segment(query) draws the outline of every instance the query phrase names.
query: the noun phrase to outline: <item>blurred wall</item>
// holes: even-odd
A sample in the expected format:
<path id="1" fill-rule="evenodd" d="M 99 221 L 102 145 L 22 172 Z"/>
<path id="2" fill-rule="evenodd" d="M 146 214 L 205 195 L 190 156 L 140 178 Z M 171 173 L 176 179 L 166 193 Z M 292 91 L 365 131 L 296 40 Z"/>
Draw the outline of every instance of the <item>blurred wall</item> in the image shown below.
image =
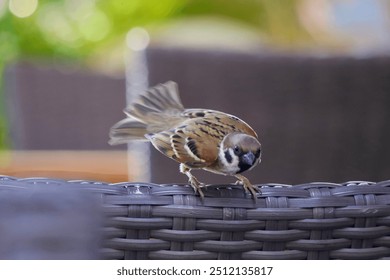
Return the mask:
<path id="1" fill-rule="evenodd" d="M 89 150 L 114 149 L 107 144 L 109 128 L 123 116 L 122 110 L 125 106 L 125 80 L 86 72 L 81 69 L 74 69 L 63 66 L 52 66 L 41 62 L 39 63 L 20 63 L 9 67 L 5 75 L 6 97 L 8 118 L 10 123 L 11 147 L 15 149 L 50 150 Z"/>

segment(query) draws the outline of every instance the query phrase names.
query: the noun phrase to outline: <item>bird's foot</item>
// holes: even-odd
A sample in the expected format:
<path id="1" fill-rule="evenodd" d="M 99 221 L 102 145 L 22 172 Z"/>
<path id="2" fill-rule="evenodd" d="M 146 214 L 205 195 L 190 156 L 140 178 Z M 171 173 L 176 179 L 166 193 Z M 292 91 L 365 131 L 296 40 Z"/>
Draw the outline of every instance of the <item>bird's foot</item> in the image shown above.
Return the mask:
<path id="1" fill-rule="evenodd" d="M 189 181 L 189 183 L 194 190 L 196 194 L 198 192 L 202 199 L 204 198 L 204 194 L 202 190 L 201 189 L 206 186 L 205 185 L 197 180 L 191 173 L 191 171 L 192 170 L 182 163 L 181 165 L 180 163 L 180 172 L 184 174 L 188 177 Z"/>
<path id="2" fill-rule="evenodd" d="M 238 184 L 242 184 L 243 187 L 245 191 L 249 191 L 252 195 L 253 199 L 257 200 L 257 193 L 261 194 L 261 190 L 256 186 L 251 184 L 249 180 L 245 177 L 241 175 L 236 175 L 235 177 L 239 180 L 235 183 Z"/>
<path id="3" fill-rule="evenodd" d="M 189 183 L 192 187 L 194 189 L 195 193 L 199 193 L 199 194 L 203 200 L 204 197 L 204 194 L 202 190 L 203 187 L 205 187 L 205 185 L 197 180 L 196 177 L 195 177 L 191 175 L 191 177 L 189 177 Z"/>

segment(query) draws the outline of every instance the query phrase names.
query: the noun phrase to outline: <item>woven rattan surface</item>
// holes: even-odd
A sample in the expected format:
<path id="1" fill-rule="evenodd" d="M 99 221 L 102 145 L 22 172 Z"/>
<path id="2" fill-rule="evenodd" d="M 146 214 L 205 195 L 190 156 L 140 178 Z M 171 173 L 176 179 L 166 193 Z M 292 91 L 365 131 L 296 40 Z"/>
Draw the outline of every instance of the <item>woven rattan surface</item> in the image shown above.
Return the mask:
<path id="1" fill-rule="evenodd" d="M 205 192 L 205 197 L 202 201 L 189 186 L 177 185 L 159 185 L 144 183 L 125 183 L 111 184 L 87 181 L 68 181 L 39 178 L 20 179 L 3 176 L 0 179 L 0 195 L 6 195 L 7 191 L 31 189 L 38 185 L 63 186 L 80 189 L 96 194 L 102 203 L 105 215 L 103 228 L 104 244 L 101 250 L 102 258 L 107 259 L 382 259 L 390 257 L 390 180 L 376 183 L 356 181 L 339 184 L 329 183 L 311 183 L 293 186 L 273 184 L 258 185 L 263 193 L 255 200 L 242 191 L 242 187 L 233 185 L 209 186 Z"/>

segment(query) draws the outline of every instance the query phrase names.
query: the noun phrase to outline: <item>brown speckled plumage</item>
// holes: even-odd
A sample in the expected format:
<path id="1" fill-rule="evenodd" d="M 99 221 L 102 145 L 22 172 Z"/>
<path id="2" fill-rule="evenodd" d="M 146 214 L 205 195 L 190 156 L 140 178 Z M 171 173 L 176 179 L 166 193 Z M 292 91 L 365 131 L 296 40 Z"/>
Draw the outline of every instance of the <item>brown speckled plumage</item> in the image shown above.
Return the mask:
<path id="1" fill-rule="evenodd" d="M 185 109 L 180 100 L 176 83 L 170 81 L 151 88 L 136 99 L 125 111 L 128 117 L 114 125 L 110 131 L 110 144 L 119 144 L 134 140 L 149 140 L 155 148 L 168 157 L 180 163 L 180 171 L 188 176 L 191 186 L 203 197 L 202 184 L 190 173 L 191 169 L 198 168 L 219 174 L 235 176 L 243 185 L 245 189 L 250 191 L 255 198 L 257 188 L 251 184 L 248 179 L 244 177 L 240 173 L 251 169 L 261 161 L 261 147 L 256 133 L 248 124 L 236 117 L 222 112 L 204 109 Z"/>

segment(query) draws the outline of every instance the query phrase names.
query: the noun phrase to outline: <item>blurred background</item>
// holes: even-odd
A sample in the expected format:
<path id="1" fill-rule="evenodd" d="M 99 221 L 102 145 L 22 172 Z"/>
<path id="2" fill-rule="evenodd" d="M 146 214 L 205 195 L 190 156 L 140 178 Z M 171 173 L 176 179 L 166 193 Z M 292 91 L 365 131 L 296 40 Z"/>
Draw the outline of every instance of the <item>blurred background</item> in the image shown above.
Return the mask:
<path id="1" fill-rule="evenodd" d="M 312 181 L 386 180 L 390 174 L 390 112 L 390 1 L 386 0 L 169 0 L 82 0 L 0 0 L 0 173 L 15 176 L 40 176 L 71 179 L 86 179 L 112 182 L 141 180 L 162 183 L 186 183 L 186 177 L 178 174 L 178 165 L 142 143 L 111 147 L 107 144 L 109 127 L 125 116 L 121 111 L 133 97 L 148 86 L 169 80 L 177 81 L 185 107 L 216 109 L 234 114 L 251 124 L 258 133 L 264 149 L 263 163 L 248 175 L 252 182 L 297 184 Z M 233 182 L 230 178 L 201 173 L 199 179 L 208 183 Z"/>

